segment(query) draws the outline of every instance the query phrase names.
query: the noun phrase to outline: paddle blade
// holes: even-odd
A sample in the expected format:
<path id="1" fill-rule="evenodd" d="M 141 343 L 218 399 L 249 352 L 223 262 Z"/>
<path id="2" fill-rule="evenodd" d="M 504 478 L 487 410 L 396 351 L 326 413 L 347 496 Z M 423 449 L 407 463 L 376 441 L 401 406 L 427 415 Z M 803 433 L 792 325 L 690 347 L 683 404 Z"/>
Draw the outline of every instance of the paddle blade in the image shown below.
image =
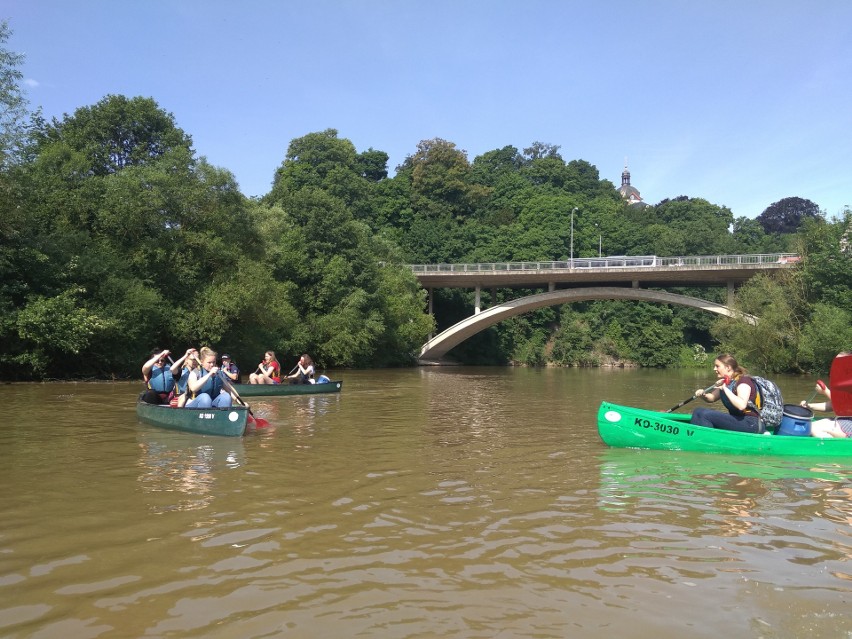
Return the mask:
<path id="1" fill-rule="evenodd" d="M 247 423 L 248 427 L 258 429 L 268 428 L 271 425 L 269 421 L 263 418 L 256 417 L 250 414 Z"/>
<path id="2" fill-rule="evenodd" d="M 839 416 L 852 416 L 852 354 L 840 355 L 834 358 L 830 373 L 830 381 L 831 401 L 833 408 L 835 414 Z"/>

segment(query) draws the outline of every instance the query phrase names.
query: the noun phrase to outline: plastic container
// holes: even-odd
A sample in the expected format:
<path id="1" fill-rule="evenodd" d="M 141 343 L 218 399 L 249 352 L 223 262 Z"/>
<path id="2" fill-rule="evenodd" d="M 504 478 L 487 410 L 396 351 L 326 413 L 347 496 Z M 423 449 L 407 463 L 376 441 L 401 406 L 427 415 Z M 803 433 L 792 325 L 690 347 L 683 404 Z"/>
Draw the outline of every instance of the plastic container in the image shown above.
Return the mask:
<path id="1" fill-rule="evenodd" d="M 798 405 L 785 404 L 783 407 L 783 414 L 781 423 L 776 434 L 778 435 L 797 436 L 810 436 L 811 427 L 811 423 L 813 416 L 813 411 Z"/>

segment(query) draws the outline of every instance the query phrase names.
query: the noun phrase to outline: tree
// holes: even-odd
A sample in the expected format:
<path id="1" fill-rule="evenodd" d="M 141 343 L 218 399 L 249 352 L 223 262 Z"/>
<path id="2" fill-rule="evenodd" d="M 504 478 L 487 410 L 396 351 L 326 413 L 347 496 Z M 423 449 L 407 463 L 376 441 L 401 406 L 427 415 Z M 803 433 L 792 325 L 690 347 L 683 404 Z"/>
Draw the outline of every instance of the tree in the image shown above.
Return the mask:
<path id="1" fill-rule="evenodd" d="M 766 235 L 761 224 L 755 219 L 744 217 L 739 217 L 734 220 L 733 229 L 733 237 L 737 244 L 737 252 L 760 252 L 764 250 Z"/>
<path id="2" fill-rule="evenodd" d="M 75 166 L 75 173 L 82 177 L 89 175 L 104 176 L 128 167 L 145 165 L 180 147 L 191 152 L 191 138 L 177 127 L 173 115 L 162 110 L 153 99 L 140 97 L 130 98 L 120 95 L 109 95 L 93 106 L 78 108 L 72 117 L 67 116 L 61 121 L 54 118 L 51 126 L 45 130 L 39 141 L 39 148 L 61 142 L 70 152 L 80 156 L 80 164 Z"/>
<path id="3" fill-rule="evenodd" d="M 848 242 L 849 229 L 852 228 L 852 211 L 847 211 L 843 217 L 830 223 L 825 223 L 821 220 L 806 220 L 798 246 L 798 251 L 803 258 L 802 270 L 809 301 L 827 303 L 852 312 L 852 255 L 849 251 Z"/>
<path id="4" fill-rule="evenodd" d="M 23 76 L 18 67 L 24 62 L 24 56 L 8 50 L 5 46 L 12 33 L 6 20 L 1 20 L 0 25 L 0 169 L 7 167 L 9 163 L 16 155 L 23 136 L 23 121 L 27 112 L 27 101 L 20 84 Z"/>
<path id="5" fill-rule="evenodd" d="M 358 220 L 369 220 L 374 216 L 372 198 L 376 185 L 386 177 L 387 153 L 371 149 L 359 155 L 353 143 L 347 139 L 338 137 L 338 130 L 329 128 L 321 132 L 311 133 L 291 141 L 284 161 L 276 172 L 273 187 L 265 202 L 272 204 L 279 204 L 301 189 L 311 187 L 320 189 L 343 201 Z"/>
<path id="6" fill-rule="evenodd" d="M 849 349 L 852 342 L 852 313 L 836 306 L 819 302 L 814 308 L 813 314 L 803 329 L 798 352 L 799 360 L 803 368 L 817 374 L 827 372 L 830 368 L 831 363 L 836 354 Z"/>
<path id="7" fill-rule="evenodd" d="M 189 136 L 175 126 L 173 117 L 149 99 L 112 96 L 36 130 L 26 165 L 15 173 L 18 210 L 34 233 L 16 236 L 17 249 L 7 271 L 0 252 L 0 270 L 7 274 L 0 298 L 5 316 L 0 328 L 0 371 L 10 377 L 17 375 L 24 357 L 44 358 L 37 370 L 82 376 L 138 371 L 138 358 L 156 344 L 214 344 L 229 334 L 234 326 L 249 325 L 252 336 L 267 328 L 280 333 L 279 316 L 287 317 L 287 294 L 274 284 L 269 268 L 241 267 L 245 251 L 252 250 L 252 259 L 264 263 L 263 249 L 248 200 L 240 194 L 233 175 L 193 156 Z M 267 296 L 249 300 L 248 291 Z M 277 303 L 267 306 L 270 295 Z M 66 357 L 79 350 L 80 357 Z"/>
<path id="8" fill-rule="evenodd" d="M 798 197 L 788 197 L 771 204 L 756 218 L 767 234 L 785 234 L 797 232 L 805 219 L 816 219 L 820 217 L 820 213 L 818 205 L 809 200 Z"/>
<path id="9" fill-rule="evenodd" d="M 376 150 L 371 147 L 368 150 L 361 153 L 356 157 L 356 169 L 361 176 L 373 182 L 379 182 L 388 177 L 388 173 L 387 164 L 389 157 L 386 152 Z"/>
<path id="10" fill-rule="evenodd" d="M 445 215 L 457 218 L 467 217 L 487 196 L 490 190 L 473 182 L 471 166 L 464 151 L 457 149 L 455 144 L 439 138 L 419 142 L 415 155 L 407 157 L 403 167 L 410 167 L 412 205 L 415 211 L 423 214 L 430 218 L 435 218 Z"/>
<path id="11" fill-rule="evenodd" d="M 773 276 L 760 274 L 751 279 L 736 292 L 734 307 L 739 313 L 733 317 L 722 317 L 714 322 L 711 332 L 720 343 L 721 350 L 735 354 L 738 360 L 762 373 L 779 372 L 798 369 L 797 356 L 798 345 L 805 319 L 802 314 L 803 303 L 798 273 L 786 272 Z M 757 322 L 748 321 L 742 314 L 757 317 Z"/>

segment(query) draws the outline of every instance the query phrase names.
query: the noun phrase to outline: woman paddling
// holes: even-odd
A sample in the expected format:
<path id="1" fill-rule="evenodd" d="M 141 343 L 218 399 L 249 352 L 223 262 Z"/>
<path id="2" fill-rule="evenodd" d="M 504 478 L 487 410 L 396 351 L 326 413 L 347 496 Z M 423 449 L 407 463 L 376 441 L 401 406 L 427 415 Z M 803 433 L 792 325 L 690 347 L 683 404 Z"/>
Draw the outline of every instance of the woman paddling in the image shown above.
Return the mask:
<path id="1" fill-rule="evenodd" d="M 280 365 L 276 358 L 275 353 L 270 350 L 265 353 L 263 362 L 259 364 L 256 372 L 250 374 L 249 378 L 250 384 L 276 384 L 280 383 Z"/>
<path id="2" fill-rule="evenodd" d="M 691 424 L 733 431 L 752 433 L 760 433 L 762 429 L 757 411 L 753 407 L 758 403 L 758 389 L 756 383 L 738 363 L 734 357 L 728 354 L 721 354 L 714 361 L 714 371 L 721 385 L 708 393 L 703 389 L 696 390 L 695 395 L 710 403 L 721 400 L 728 413 L 706 408 L 696 408 L 691 418 Z"/>
<path id="3" fill-rule="evenodd" d="M 232 394 L 233 388 L 227 380 L 219 373 L 219 369 L 216 365 L 217 353 L 208 347 L 203 347 L 200 352 L 200 369 L 190 373 L 187 384 L 188 391 L 191 397 L 185 404 L 185 408 L 193 408 L 228 407 L 232 406 L 233 400 Z"/>
<path id="4" fill-rule="evenodd" d="M 311 358 L 308 354 L 303 354 L 297 364 L 297 371 L 291 375 L 288 376 L 288 379 L 292 380 L 291 383 L 298 384 L 307 384 L 314 383 L 314 379 L 315 371 L 313 362 Z"/>

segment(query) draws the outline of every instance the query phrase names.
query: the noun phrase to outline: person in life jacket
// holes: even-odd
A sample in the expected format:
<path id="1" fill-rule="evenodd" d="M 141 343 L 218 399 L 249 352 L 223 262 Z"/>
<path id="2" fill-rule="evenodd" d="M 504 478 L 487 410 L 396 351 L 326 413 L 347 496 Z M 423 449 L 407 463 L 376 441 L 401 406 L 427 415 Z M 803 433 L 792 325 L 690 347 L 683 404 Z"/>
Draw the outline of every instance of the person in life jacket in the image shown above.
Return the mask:
<path id="1" fill-rule="evenodd" d="M 728 413 L 706 408 L 696 408 L 690 420 L 692 424 L 720 429 L 742 432 L 759 433 L 762 428 L 757 411 L 749 407 L 749 402 L 760 410 L 757 384 L 738 363 L 734 357 L 728 354 L 721 354 L 714 361 L 714 371 L 721 384 L 708 393 L 704 393 L 703 389 L 696 390 L 695 395 L 710 403 L 721 400 Z"/>
<path id="2" fill-rule="evenodd" d="M 174 375 L 177 369 L 176 365 L 167 365 L 170 351 L 157 348 L 152 350 L 150 358 L 142 365 L 142 375 L 147 388 L 141 399 L 147 403 L 156 404 L 168 403 L 170 394 L 174 391 L 175 387 Z"/>
<path id="3" fill-rule="evenodd" d="M 314 383 L 315 368 L 311 357 L 307 354 L 303 354 L 300 359 L 297 365 L 298 370 L 293 374 L 287 377 L 292 381 L 289 383 L 300 384 L 307 384 Z"/>
<path id="4" fill-rule="evenodd" d="M 186 401 L 185 408 L 231 407 L 233 403 L 233 398 L 231 393 L 235 391 L 216 365 L 217 353 L 208 347 L 203 347 L 200 352 L 200 367 L 190 373 L 187 382 L 187 387 L 190 398 Z"/>
<path id="5" fill-rule="evenodd" d="M 221 358 L 221 369 L 231 383 L 239 383 L 240 372 L 239 369 L 228 354 L 223 354 Z"/>
<path id="6" fill-rule="evenodd" d="M 183 357 L 175 362 L 176 365 L 183 364 L 180 374 L 176 380 L 176 387 L 177 401 L 173 403 L 178 407 L 184 407 L 189 395 L 188 390 L 188 380 L 191 373 L 198 368 L 198 351 L 194 348 L 189 348 Z"/>
<path id="7" fill-rule="evenodd" d="M 250 384 L 280 384 L 280 365 L 273 351 L 265 351 L 264 360 L 258 366 L 255 372 L 249 375 Z"/>

